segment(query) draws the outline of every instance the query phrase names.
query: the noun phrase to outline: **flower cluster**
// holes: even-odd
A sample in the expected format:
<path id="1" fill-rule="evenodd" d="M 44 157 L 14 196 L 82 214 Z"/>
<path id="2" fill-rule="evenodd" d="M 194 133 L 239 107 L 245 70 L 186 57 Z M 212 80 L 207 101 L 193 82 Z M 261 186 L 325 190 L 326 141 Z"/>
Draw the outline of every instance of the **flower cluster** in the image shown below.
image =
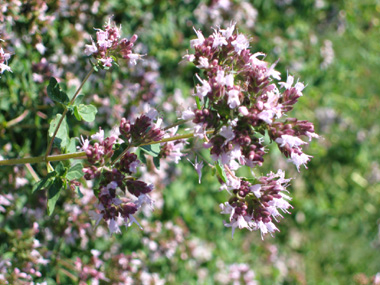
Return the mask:
<path id="1" fill-rule="evenodd" d="M 282 217 L 279 210 L 288 214 L 288 208 L 292 207 L 288 202 L 291 198 L 283 192 L 288 192 L 286 188 L 290 179 L 285 179 L 285 175 L 283 171 L 279 170 L 277 174 L 271 173 L 266 176 L 261 177 L 257 179 L 258 183 L 253 185 L 249 182 L 244 180 L 240 182 L 240 187 L 232 191 L 229 201 L 219 205 L 222 210 L 221 214 L 230 214 L 229 223 L 224 222 L 226 227 L 232 227 L 232 236 L 236 228 L 240 229 L 245 228 L 249 230 L 255 230 L 260 229 L 262 238 L 268 232 L 271 234 L 278 230 L 272 221 L 272 219 L 278 221 L 277 217 Z"/>
<path id="2" fill-rule="evenodd" d="M 137 39 L 137 35 L 133 35 L 129 40 L 126 38 L 121 39 L 120 29 L 114 25 L 112 25 L 110 19 L 109 22 L 104 26 L 104 30 L 97 29 L 96 36 L 96 43 L 93 39 L 91 45 L 86 45 L 85 48 L 84 53 L 89 56 L 91 55 L 97 60 L 97 64 L 103 68 L 107 68 L 111 67 L 113 63 L 119 58 L 128 59 L 131 64 L 135 65 L 137 59 L 141 58 L 141 55 L 132 53 L 132 48 Z"/>
<path id="3" fill-rule="evenodd" d="M 295 118 L 290 118 L 282 122 L 277 122 L 272 125 L 269 131 L 269 134 L 272 140 L 273 140 L 277 143 L 280 150 L 289 160 L 295 164 L 298 170 L 302 164 L 306 167 L 306 163 L 309 161 L 311 156 L 307 155 L 302 152 L 301 146 L 308 143 L 299 138 L 303 136 L 309 137 L 309 142 L 312 138 L 316 138 L 320 137 L 314 132 L 314 127 L 312 123 L 307 121 L 300 121 Z"/>
<path id="4" fill-rule="evenodd" d="M 130 148 L 136 146 L 154 141 L 158 141 L 164 136 L 164 132 L 159 128 L 160 120 L 154 124 L 157 113 L 153 108 L 150 113 L 141 116 L 132 122 L 122 118 L 119 128 L 114 131 L 110 136 L 105 138 L 104 130 L 100 129 L 99 132 L 91 136 L 91 139 L 96 142 L 90 143 L 89 139 L 82 139 L 82 145 L 81 149 L 85 151 L 88 161 L 92 164 L 88 167 L 83 169 L 85 179 L 98 181 L 93 187 L 99 201 L 97 208 L 99 212 L 90 212 L 92 218 L 96 220 L 96 226 L 102 218 L 107 222 L 111 233 L 116 233 L 120 232 L 118 220 L 122 218 L 126 227 L 128 227 L 135 223 L 140 226 L 133 215 L 145 204 L 153 208 L 153 201 L 148 194 L 153 190 L 153 185 L 145 183 L 133 176 L 137 173 L 137 168 L 141 163 L 136 154 L 130 152 Z M 125 148 L 120 156 L 114 155 L 115 151 L 119 149 L 121 143 Z M 127 197 L 119 198 L 118 191 L 119 190 L 125 193 Z"/>
<path id="5" fill-rule="evenodd" d="M 3 74 L 5 70 L 6 71 L 12 72 L 10 67 L 8 65 L 8 60 L 9 60 L 11 56 L 10 53 L 4 52 L 4 51 L 0 44 L 0 74 Z M 2 41 L 0 38 L 0 42 Z"/>
<path id="6" fill-rule="evenodd" d="M 215 29 L 213 34 L 207 38 L 203 36 L 202 32 L 195 30 L 197 38 L 189 42 L 196 52 L 183 57 L 193 63 L 202 70 L 205 78 L 196 75 L 199 82 L 194 94 L 203 105 L 199 108 L 192 110 L 188 110 L 182 114 L 182 119 L 191 119 L 194 124 L 194 135 L 205 139 L 204 147 L 210 149 L 211 156 L 215 162 L 219 161 L 223 166 L 226 172 L 224 188 L 234 193 L 229 202 L 223 206 L 223 213 L 231 213 L 230 222 L 225 226 L 253 229 L 260 229 L 263 235 L 268 232 L 272 233 L 277 229 L 271 220 L 279 215 L 275 208 L 279 208 L 285 211 L 290 205 L 284 202 L 273 201 L 273 199 L 290 199 L 280 192 L 286 188 L 288 180 L 284 179 L 283 171 L 277 175 L 269 174 L 268 178 L 262 177 L 258 181 L 269 179 L 271 184 L 276 184 L 275 190 L 267 190 L 266 186 L 262 188 L 264 192 L 254 194 L 254 190 L 257 185 L 253 186 L 248 182 L 235 176 L 235 170 L 245 165 L 251 168 L 262 165 L 266 151 L 263 138 L 266 133 L 277 143 L 280 149 L 296 166 L 299 171 L 300 165 L 306 165 L 311 156 L 304 154 L 301 146 L 308 144 L 299 137 L 317 138 L 312 123 L 289 118 L 283 122 L 278 120 L 292 109 L 294 105 L 302 95 L 304 84 L 298 81 L 293 87 L 294 79 L 290 74 L 285 82 L 280 82 L 276 85 L 275 80 L 281 80 L 280 73 L 275 70 L 276 63 L 271 65 L 260 58 L 266 55 L 259 52 L 252 54 L 249 49 L 249 39 L 242 34 L 234 33 L 235 25 L 231 24 L 227 29 Z M 206 135 L 207 131 L 212 131 L 212 135 Z"/>

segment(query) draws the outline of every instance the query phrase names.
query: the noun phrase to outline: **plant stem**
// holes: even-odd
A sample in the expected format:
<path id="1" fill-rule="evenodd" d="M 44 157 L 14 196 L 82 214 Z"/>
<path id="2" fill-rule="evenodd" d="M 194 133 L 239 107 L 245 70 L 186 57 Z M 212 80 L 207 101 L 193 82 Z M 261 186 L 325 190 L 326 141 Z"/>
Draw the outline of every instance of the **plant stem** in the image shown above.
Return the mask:
<path id="1" fill-rule="evenodd" d="M 238 180 L 238 179 L 226 164 L 222 165 L 224 166 L 225 170 L 227 170 L 227 171 L 233 178 Z"/>
<path id="2" fill-rule="evenodd" d="M 55 161 L 59 161 L 71 159 L 83 159 L 87 158 L 85 152 L 79 152 L 75 153 L 63 154 L 58 155 L 54 155 L 46 157 L 47 156 L 34 157 L 15 159 L 0 160 L 0 166 L 13 165 L 22 164 L 33 163 L 48 162 Z"/>
<path id="3" fill-rule="evenodd" d="M 80 152 L 65 154 L 47 156 L 34 157 L 14 159 L 0 160 L 0 166 L 13 165 L 21 164 L 34 163 L 46 162 L 46 163 L 54 161 L 59 161 L 71 159 L 85 159 L 87 154 L 83 151 Z M 188 134 L 183 134 L 168 138 L 165 138 L 159 141 L 153 141 L 141 144 L 136 146 L 137 147 L 148 145 L 156 144 L 173 141 L 190 138 L 194 137 L 193 132 Z M 116 163 L 128 150 L 128 148 L 123 151 L 124 152 L 112 162 L 112 165 Z M 214 132 L 214 130 L 210 130 L 205 133 L 210 134 Z"/>
<path id="4" fill-rule="evenodd" d="M 40 180 L 40 179 L 37 174 L 29 163 L 26 163 L 25 165 L 28 170 L 32 176 L 36 183 L 37 182 Z"/>
<path id="5" fill-rule="evenodd" d="M 73 104 L 73 103 L 78 95 L 83 86 L 88 79 L 94 71 L 93 67 L 88 73 L 84 79 L 81 84 L 78 88 L 70 102 L 70 105 Z"/>
<path id="6" fill-rule="evenodd" d="M 146 143 L 141 144 L 136 147 L 138 147 L 146 145 L 149 145 L 161 143 L 173 141 L 177 140 L 190 138 L 194 137 L 194 133 L 188 133 L 190 134 L 186 134 L 178 135 L 173 137 L 167 138 L 165 138 L 159 141 L 154 141 Z M 205 133 L 207 134 L 211 134 L 215 131 L 214 130 L 210 130 Z"/>
<path id="7" fill-rule="evenodd" d="M 60 126 L 68 111 L 68 108 L 66 107 L 57 126 L 51 139 L 48 145 L 48 147 L 45 156 L 45 161 L 49 161 L 47 159 L 51 151 L 53 144 L 54 140 L 56 136 Z M 69 104 L 69 105 L 73 104 L 73 103 L 78 95 L 83 86 L 90 76 L 94 71 L 94 69 L 91 69 L 86 76 L 79 87 L 78 88 L 75 93 Z"/>

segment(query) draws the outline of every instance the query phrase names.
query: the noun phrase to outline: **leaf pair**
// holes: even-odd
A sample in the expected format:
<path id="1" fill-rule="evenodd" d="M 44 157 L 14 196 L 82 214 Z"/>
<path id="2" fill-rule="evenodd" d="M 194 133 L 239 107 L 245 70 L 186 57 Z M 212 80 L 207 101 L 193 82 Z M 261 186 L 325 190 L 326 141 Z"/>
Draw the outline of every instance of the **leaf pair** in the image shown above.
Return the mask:
<path id="1" fill-rule="evenodd" d="M 47 207 L 48 215 L 51 215 L 59 198 L 61 191 L 67 189 L 67 182 L 73 180 L 80 179 L 84 174 L 82 170 L 84 166 L 80 163 L 76 164 L 70 168 L 65 167 L 62 162 L 59 162 L 54 171 L 48 173 L 45 177 L 35 184 L 32 190 L 32 193 L 41 190 L 47 189 L 47 200 L 48 198 Z"/>

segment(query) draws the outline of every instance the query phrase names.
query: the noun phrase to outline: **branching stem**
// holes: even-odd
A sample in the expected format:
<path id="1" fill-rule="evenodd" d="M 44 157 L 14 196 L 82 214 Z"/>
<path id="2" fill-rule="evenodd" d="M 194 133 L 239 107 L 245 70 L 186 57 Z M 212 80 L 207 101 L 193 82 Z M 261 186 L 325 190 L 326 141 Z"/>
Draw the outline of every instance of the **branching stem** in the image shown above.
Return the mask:
<path id="1" fill-rule="evenodd" d="M 33 157 L 25 158 L 13 159 L 1 160 L 0 162 L 0 166 L 13 165 L 24 164 L 31 163 L 29 164 L 36 163 L 44 162 L 59 161 L 71 159 L 82 159 L 86 158 L 86 156 L 85 152 L 78 152 L 76 153 L 62 154 L 58 155 L 54 155 L 46 157 L 47 156 Z"/>
<path id="2" fill-rule="evenodd" d="M 81 152 L 65 154 L 47 156 L 34 157 L 14 159 L 0 160 L 0 166 L 13 165 L 24 164 L 31 163 L 29 164 L 36 163 L 44 162 L 61 161 L 71 159 L 85 159 L 87 154 L 83 151 Z M 153 141 L 141 144 L 136 146 L 137 147 L 156 144 L 173 141 L 190 138 L 194 137 L 193 132 L 188 134 L 184 134 L 175 136 L 169 138 L 165 138 L 159 141 Z M 128 150 L 130 148 L 126 148 L 121 155 L 112 162 L 112 164 L 116 163 Z M 206 134 L 210 134 L 214 132 L 213 130 L 206 131 Z"/>
<path id="3" fill-rule="evenodd" d="M 57 125 L 53 135 L 50 141 L 49 142 L 47 150 L 45 156 L 45 161 L 48 162 L 48 157 L 51 151 L 53 144 L 54 140 L 63 121 L 68 111 L 68 110 L 67 106 L 62 114 L 61 118 Z M 94 71 L 94 69 L 91 69 L 86 76 L 79 87 L 78 88 L 75 93 L 69 104 L 69 105 L 73 104 L 73 103 L 78 95 L 83 86 L 90 76 Z"/>

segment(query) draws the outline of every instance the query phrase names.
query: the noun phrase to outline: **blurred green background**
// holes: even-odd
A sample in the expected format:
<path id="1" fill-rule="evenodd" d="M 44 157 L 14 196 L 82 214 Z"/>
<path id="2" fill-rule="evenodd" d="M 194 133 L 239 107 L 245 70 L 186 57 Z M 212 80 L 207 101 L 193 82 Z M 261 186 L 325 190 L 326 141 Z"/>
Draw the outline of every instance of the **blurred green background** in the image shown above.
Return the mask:
<path id="1" fill-rule="evenodd" d="M 91 267 L 91 249 L 98 249 L 103 262 L 99 270 L 110 280 L 124 272 L 141 285 L 144 272 L 155 273 L 168 284 L 233 284 L 230 265 L 245 263 L 252 269 L 259 284 L 372 284 L 380 268 L 380 124 L 380 1 L 326 1 L 322 0 L 228 1 L 125 1 L 46 1 L 45 18 L 41 16 L 41 0 L 19 6 L 13 1 L 7 1 L 0 28 L 3 48 L 14 53 L 9 64 L 14 73 L 4 73 L 0 80 L 0 122 L 8 122 L 29 109 L 27 117 L 18 125 L 0 128 L 0 155 L 9 158 L 42 154 L 45 148 L 48 117 L 61 110 L 46 103 L 46 84 L 51 75 L 59 76 L 63 82 L 82 78 L 89 66 L 82 51 L 94 33 L 93 27 L 100 28 L 110 15 L 115 22 L 121 23 L 124 35 L 139 34 L 139 52 L 147 54 L 146 60 L 150 65 L 153 57 L 161 96 L 156 103 L 158 110 L 180 90 L 185 97 L 190 96 L 196 68 L 179 63 L 189 47 L 189 40 L 195 37 L 193 26 L 207 35 L 212 32 L 211 27 L 237 21 L 237 31 L 251 35 L 253 52 L 265 52 L 270 63 L 280 59 L 277 68 L 285 80 L 287 71 L 308 86 L 291 116 L 315 122 L 316 131 L 322 138 L 312 144 L 306 152 L 314 157 L 307 168 L 298 173 L 273 147 L 262 169 L 256 170 L 258 174 L 282 168 L 293 178 L 290 189 L 294 210 L 277 225 L 281 232 L 262 241 L 259 232 L 237 231 L 231 240 L 231 229 L 224 228 L 218 205 L 227 199 L 227 194 L 218 190 L 219 184 L 209 170 L 205 170 L 201 185 L 190 164 L 184 161 L 178 166 L 168 166 L 170 174 L 159 191 L 164 203 L 144 223 L 144 232 L 135 227 L 111 237 L 87 230 L 82 236 L 72 217 L 73 209 L 65 210 L 65 205 L 78 198 L 69 193 L 60 199 L 61 207 L 54 216 L 48 217 L 44 211 L 44 195 L 30 195 L 32 177 L 26 168 L 2 167 L 0 175 L 0 194 L 11 193 L 14 199 L 0 217 L 0 260 L 11 260 L 12 266 L 0 266 L 2 275 L 10 276 L 15 267 L 21 267 L 28 259 L 28 244 L 15 244 L 14 239 L 21 236 L 30 237 L 29 231 L 34 221 L 38 221 L 41 232 L 35 236 L 42 244 L 42 253 L 51 263 L 40 267 L 43 276 L 34 280 L 40 282 L 46 279 L 49 284 L 76 284 L 81 280 L 87 284 L 94 284 L 91 278 L 83 277 L 72 265 L 78 256 Z M 83 94 L 96 94 L 101 98 L 110 97 L 110 108 L 115 104 L 130 104 L 114 86 L 115 81 L 138 80 L 124 66 L 111 72 L 96 74 L 84 89 Z M 83 125 L 73 120 L 69 121 L 74 135 L 93 133 L 99 126 L 111 128 L 115 122 L 100 114 L 95 125 Z M 137 270 L 120 268 L 120 252 L 141 261 Z M 81 206 L 81 222 L 88 223 L 85 209 L 91 205 Z M 43 166 L 33 166 L 40 177 L 46 173 Z M 46 48 L 44 55 L 35 48 L 41 42 Z M 20 186 L 15 178 L 25 178 L 31 181 Z M 240 284 L 253 284 L 240 275 Z M 42 74 L 43 80 L 36 81 L 33 73 Z M 119 284 L 115 281 L 101 281 L 101 284 Z M 48 23 L 47 16 L 55 16 L 54 20 Z M 41 58 L 52 64 L 41 65 Z M 26 208 L 33 209 L 33 215 L 28 215 Z M 66 242 L 71 234 L 73 242 Z"/>

